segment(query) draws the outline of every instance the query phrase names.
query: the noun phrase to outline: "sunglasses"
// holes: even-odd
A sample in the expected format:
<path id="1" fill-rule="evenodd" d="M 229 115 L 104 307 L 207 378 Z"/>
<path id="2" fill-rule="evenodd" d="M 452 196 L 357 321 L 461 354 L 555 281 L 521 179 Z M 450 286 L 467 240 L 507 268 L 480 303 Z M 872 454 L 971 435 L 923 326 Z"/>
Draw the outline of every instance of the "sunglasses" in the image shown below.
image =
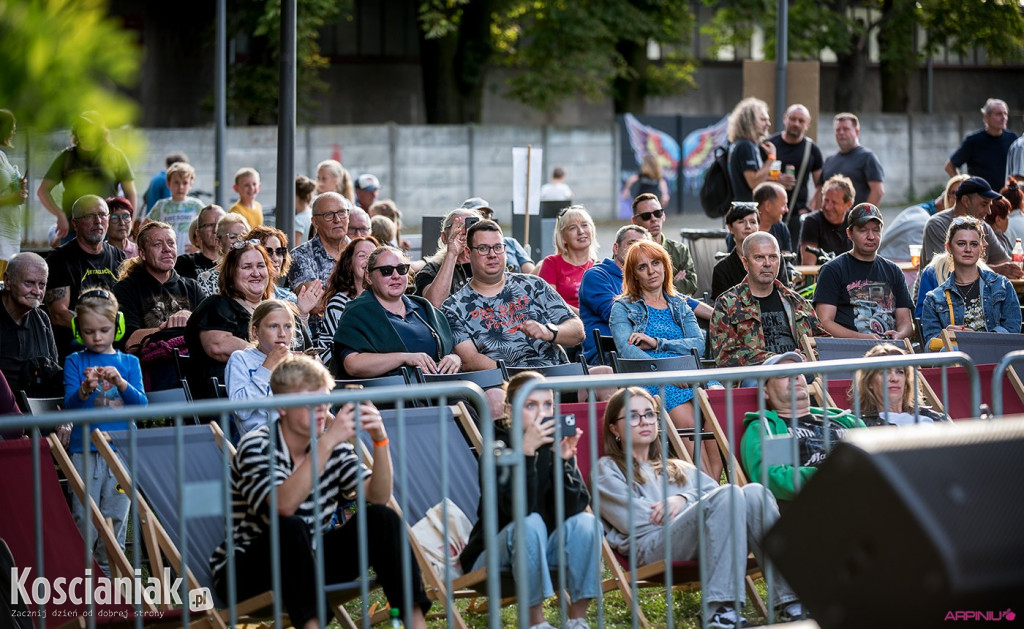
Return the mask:
<path id="1" fill-rule="evenodd" d="M 245 248 L 247 245 L 251 245 L 255 247 L 262 245 L 261 241 L 257 239 L 250 239 L 248 240 L 240 241 L 236 241 L 231 243 L 231 248 L 236 250 Z"/>
<path id="2" fill-rule="evenodd" d="M 285 247 L 278 247 L 280 248 L 267 249 L 269 254 L 273 256 L 281 257 L 282 258 L 287 258 L 289 250 Z"/>
<path id="3" fill-rule="evenodd" d="M 652 217 L 657 218 L 662 218 L 664 215 L 664 209 L 659 209 L 649 212 L 643 212 L 633 215 L 641 218 L 641 220 L 645 221 L 649 221 Z"/>
<path id="4" fill-rule="evenodd" d="M 410 268 L 410 264 L 402 264 L 398 265 L 382 265 L 374 267 L 371 269 L 379 272 L 383 277 L 391 277 L 397 269 L 399 275 L 407 275 Z"/>

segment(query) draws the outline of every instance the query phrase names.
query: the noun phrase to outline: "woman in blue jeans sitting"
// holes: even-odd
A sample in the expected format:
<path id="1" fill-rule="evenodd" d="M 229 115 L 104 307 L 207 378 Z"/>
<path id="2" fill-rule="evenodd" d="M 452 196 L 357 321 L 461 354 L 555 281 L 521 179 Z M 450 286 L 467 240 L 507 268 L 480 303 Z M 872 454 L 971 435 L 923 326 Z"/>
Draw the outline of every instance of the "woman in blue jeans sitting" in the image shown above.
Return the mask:
<path id="1" fill-rule="evenodd" d="M 513 516 L 512 474 L 499 474 L 497 487 L 498 535 L 496 540 L 485 540 L 483 536 L 483 503 L 478 508 L 478 518 L 460 558 L 464 573 L 486 566 L 486 549 L 500 551 L 499 563 L 503 571 L 512 569 L 517 551 L 527 552 L 529 571 L 529 613 L 531 629 L 554 629 L 544 620 L 543 601 L 555 594 L 550 573 L 559 562 L 559 533 L 564 538 L 566 580 L 571 603 L 565 629 L 587 629 L 586 612 L 591 600 L 597 596 L 600 586 L 600 530 L 592 513 L 587 511 L 590 497 L 575 460 L 577 446 L 583 431 L 578 427 L 573 435 L 565 435 L 556 446 L 553 416 L 553 395 L 551 390 L 535 390 L 526 399 L 522 412 L 523 452 L 526 458 L 526 541 L 517 541 Z M 511 444 L 511 402 L 516 392 L 526 383 L 543 376 L 528 370 L 512 377 L 506 388 L 506 417 L 496 420 L 495 439 Z M 554 469 L 560 465 L 563 482 L 564 521 L 560 527 L 556 515 Z"/>
<path id="2" fill-rule="evenodd" d="M 630 247 L 625 260 L 623 272 L 623 293 L 613 303 L 610 315 L 610 327 L 617 351 L 621 357 L 629 359 L 661 358 L 690 355 L 691 349 L 702 355 L 705 347 L 705 338 L 698 325 L 696 317 L 684 297 L 677 293 L 673 284 L 671 257 L 662 246 L 652 241 L 639 241 Z M 679 429 L 690 430 L 694 429 L 693 390 L 688 387 L 666 385 L 645 387 L 653 395 L 663 395 L 663 402 L 674 425 Z M 701 470 L 718 479 L 724 467 L 713 439 L 704 441 Z M 692 442 L 687 440 L 692 455 Z"/>
<path id="3" fill-rule="evenodd" d="M 982 222 L 974 218 L 965 216 L 954 219 L 947 233 L 946 245 L 953 271 L 946 280 L 926 296 L 922 312 L 922 325 L 924 337 L 933 351 L 942 347 L 940 336 L 942 330 L 1017 333 L 1021 332 L 1021 315 L 1019 301 L 1012 285 L 1006 278 L 978 265 L 986 245 Z"/>

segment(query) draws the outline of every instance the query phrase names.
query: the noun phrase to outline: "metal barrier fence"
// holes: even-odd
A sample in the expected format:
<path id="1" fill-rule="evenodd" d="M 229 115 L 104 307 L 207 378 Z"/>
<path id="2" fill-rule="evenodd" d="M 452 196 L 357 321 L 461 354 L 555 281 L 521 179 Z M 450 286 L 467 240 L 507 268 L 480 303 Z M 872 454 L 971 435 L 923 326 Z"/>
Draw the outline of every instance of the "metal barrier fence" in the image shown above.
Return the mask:
<path id="1" fill-rule="evenodd" d="M 497 536 L 497 474 L 512 474 L 515 530 L 520 539 L 525 535 L 526 496 L 522 414 L 525 399 L 536 389 L 555 390 L 557 414 L 562 391 L 634 386 L 700 385 L 712 379 L 725 383 L 730 410 L 733 384 L 745 379 L 758 379 L 758 412 L 763 420 L 765 409 L 764 380 L 807 373 L 819 374 L 826 392 L 828 374 L 864 368 L 863 360 L 843 360 L 758 367 L 582 377 L 563 377 L 526 383 L 511 402 L 511 443 L 504 449 L 494 447 L 494 428 L 482 390 L 469 383 L 440 383 L 424 386 L 340 390 L 327 395 L 290 395 L 246 403 L 245 407 L 262 409 L 304 407 L 361 401 L 398 403 L 396 422 L 387 429 L 399 441 L 398 457 L 404 456 L 402 448 L 416 447 L 405 438 L 404 403 L 425 399 L 436 400 L 441 407 L 458 398 L 469 400 L 478 412 L 483 448 L 479 451 L 484 535 L 489 541 Z M 130 421 L 128 475 L 136 479 L 136 431 L 133 423 L 173 415 L 175 430 L 175 481 L 181 560 L 179 574 L 188 574 L 189 519 L 207 515 L 224 515 L 228 550 L 226 624 L 236 625 L 239 621 L 233 555 L 229 455 L 226 447 L 221 449 L 221 483 L 190 487 L 185 478 L 184 416 L 216 416 L 225 435 L 237 400 L 199 401 L 186 406 L 125 407 L 99 415 L 93 410 L 67 411 L 17 419 L 38 442 L 41 429 L 75 421 L 93 429 L 114 422 Z M 869 368 L 886 371 L 890 368 L 963 365 L 970 378 L 972 409 L 980 408 L 980 390 L 977 370 L 966 355 L 956 352 L 937 354 L 882 357 L 872 361 Z M 37 578 L 44 578 L 39 449 L 33 448 L 33 518 L 35 526 Z M 587 449 L 591 463 L 591 503 L 598 540 L 603 539 L 600 496 L 596 487 L 599 430 L 588 430 L 580 444 Z M 502 599 L 498 552 L 486 552 L 486 598 L 494 603 Z M 356 516 L 360 532 L 359 573 L 365 576 L 369 564 L 366 550 L 365 491 L 358 482 Z M 133 569 L 140 569 L 141 535 L 138 518 L 139 488 L 131 483 Z M 516 553 L 514 564 L 516 601 L 530 600 L 526 553 Z M 665 543 L 666 574 L 664 626 L 674 627 L 671 548 Z M 461 622 L 455 610 L 451 571 L 444 570 L 444 615 L 447 626 L 458 626 Z M 409 588 L 414 559 L 406 552 L 402 563 L 406 597 L 401 606 L 407 626 L 412 621 Z M 565 539 L 559 536 L 556 591 L 566 592 Z M 277 570 L 273 571 L 273 622 L 279 626 L 282 614 L 280 577 Z M 363 626 L 369 626 L 369 582 L 363 578 L 358 585 Z M 278 516 L 270 516 L 272 565 L 279 566 Z M 324 591 L 324 556 L 318 533 L 315 538 L 318 591 Z M 448 495 L 446 440 L 437 454 L 443 494 Z M 636 552 L 631 547 L 628 560 L 630 591 L 638 592 Z M 556 520 L 564 522 L 562 478 L 555 475 Z M 703 500 L 697 496 L 699 550 L 706 547 Z M 775 578 L 770 565 L 762 566 L 768 589 L 769 620 L 774 616 L 772 595 Z M 642 610 L 634 595 L 627 622 L 635 627 L 643 624 Z M 598 628 L 606 626 L 603 592 L 599 587 L 595 610 Z M 501 627 L 500 605 L 487 605 L 488 627 Z M 667 426 L 671 425 L 663 408 L 660 415 L 662 453 L 668 453 Z M 727 436 L 732 452 L 738 452 L 739 438 L 729 416 Z M 593 401 L 588 406 L 588 427 L 601 426 Z M 528 627 L 528 605 L 518 605 L 519 627 Z M 401 465 L 395 483 L 406 488 L 409 466 Z M 322 597 L 317 608 L 321 626 L 327 626 L 327 610 Z M 570 605 L 563 595 L 559 604 L 559 615 L 564 625 Z M 796 461 L 796 442 L 789 438 L 789 448 L 776 449 Z M 88 626 L 96 626 L 95 602 L 88 601 Z M 1024 357 L 1024 351 L 1006 357 L 994 376 L 999 377 L 1011 359 Z M 708 568 L 703 561 L 698 563 L 701 588 L 706 583 Z M 277 514 L 277 486 L 270 493 L 270 514 Z M 698 430 L 694 436 L 694 452 L 701 452 L 704 435 Z M 732 530 L 733 560 L 746 561 L 735 555 L 740 530 Z M 181 606 L 181 625 L 191 622 L 188 603 Z M 199 508 L 185 497 L 193 492 L 206 500 Z M 85 566 L 93 565 L 92 544 L 86 544 Z M 407 491 L 398 495 L 398 505 L 405 512 L 408 501 Z M 95 538 L 91 519 L 86 518 L 85 538 Z M 311 425 L 311 449 L 315 471 L 316 434 Z M 695 425 L 703 425 L 701 407 L 695 403 Z M 735 520 L 736 499 L 730 494 L 730 522 Z M 188 579 L 180 584 L 181 599 L 187 601 Z M 87 495 L 92 479 L 87 468 L 83 474 Z M 591 558 L 600 568 L 601 552 L 597 547 Z M 449 539 L 448 518 L 443 517 L 443 537 Z M 707 601 L 702 601 L 702 622 L 708 618 Z M 728 480 L 734 484 L 736 471 L 730 464 Z M 402 548 L 409 546 L 406 531 L 403 527 Z M 439 420 L 440 432 L 454 428 Z M 143 626 L 143 618 L 136 615 L 135 626 Z M 44 617 L 36 624 L 46 628 L 48 619 Z M 795 406 L 796 391 L 791 388 L 791 403 Z M 762 467 L 762 483 L 768 467 L 767 461 Z M 826 418 L 825 441 L 828 449 L 828 422 Z M 627 455 L 627 468 L 631 470 L 631 455 Z M 700 472 L 700 456 L 693 459 Z M 83 438 L 83 450 L 90 444 Z M 744 601 L 736 600 L 738 610 Z"/>
<path id="2" fill-rule="evenodd" d="M 993 371 L 991 384 L 992 388 L 992 412 L 997 418 L 1003 414 L 1003 391 L 1002 382 L 1008 371 L 1017 363 L 1024 361 L 1024 350 L 1017 350 L 1004 355 Z"/>

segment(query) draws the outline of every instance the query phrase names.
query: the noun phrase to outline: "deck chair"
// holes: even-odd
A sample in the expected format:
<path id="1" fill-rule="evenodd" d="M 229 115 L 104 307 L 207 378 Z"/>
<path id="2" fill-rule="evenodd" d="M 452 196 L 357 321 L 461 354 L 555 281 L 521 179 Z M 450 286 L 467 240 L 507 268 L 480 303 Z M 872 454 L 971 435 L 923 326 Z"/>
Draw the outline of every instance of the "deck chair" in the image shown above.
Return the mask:
<path id="1" fill-rule="evenodd" d="M 128 431 L 93 431 L 93 442 L 127 493 L 135 482 L 139 491 L 138 510 L 153 575 L 161 573 L 165 556 L 176 574 L 182 574 L 181 540 L 179 536 L 180 514 L 178 510 L 177 471 L 174 427 L 137 430 L 137 453 L 131 453 Z M 225 516 L 210 507 L 219 505 L 222 498 L 211 488 L 215 485 L 222 490 L 222 445 L 234 456 L 234 449 L 224 439 L 217 423 L 183 427 L 186 453 L 186 485 L 191 487 L 185 501 L 200 515 L 188 517 L 187 570 L 187 588 L 208 587 L 213 593 L 213 578 L 208 559 L 225 537 Z M 340 603 L 359 595 L 358 582 L 327 587 L 332 610 L 344 626 L 355 627 Z M 273 602 L 273 594 L 269 592 L 238 603 L 236 613 L 239 618 L 268 616 Z M 218 600 L 214 592 L 215 609 L 205 613 L 215 626 L 225 627 L 230 615 L 224 608 L 226 602 Z M 135 458 L 135 479 L 128 475 L 133 454 Z"/>
<path id="2" fill-rule="evenodd" d="M 51 440 L 49 449 L 43 440 L 19 439 L 0 442 L 0 511 L 6 515 L 0 518 L 0 538 L 7 542 L 18 568 L 31 568 L 30 578 L 38 577 L 40 567 L 36 563 L 36 548 L 33 487 L 33 446 L 39 452 L 40 502 L 42 515 L 43 559 L 43 573 L 51 582 L 60 577 L 70 580 L 84 576 L 85 543 L 73 519 L 59 484 L 49 451 L 57 441 Z M 131 567 L 110 531 L 105 525 L 96 505 L 90 500 L 93 522 L 100 539 L 106 546 L 113 570 L 130 577 L 132 573 Z M 83 619 L 88 610 L 88 605 L 76 605 L 67 599 L 59 605 L 52 602 L 47 605 L 48 618 Z M 106 617 L 122 622 L 120 613 L 134 619 L 135 609 L 130 605 L 97 605 L 97 625 L 105 625 L 101 611 L 114 614 Z M 155 624 L 166 623 L 180 625 L 180 616 L 175 610 L 165 610 L 160 619 L 149 617 Z M 92 566 L 93 576 L 103 574 L 95 560 Z M 148 612 L 157 611 L 154 606 L 145 603 L 141 609 Z M 61 464 L 70 466 L 70 458 Z"/>
<path id="3" fill-rule="evenodd" d="M 971 332 L 943 330 L 941 336 L 946 350 L 959 350 L 969 355 L 979 369 L 983 397 L 991 392 L 991 377 L 995 364 L 999 363 L 1006 354 L 1012 351 L 1024 349 L 1024 334 L 1010 334 L 986 332 Z M 1005 372 L 1005 378 L 1002 384 L 1003 406 L 1004 414 L 1013 414 L 1024 413 L 1024 384 L 1012 364 Z M 983 367 L 993 365 L 992 369 L 983 369 L 986 373 L 982 375 Z M 991 400 L 985 402 L 991 404 Z"/>
<path id="4" fill-rule="evenodd" d="M 739 444 L 744 432 L 744 420 L 746 412 L 756 412 L 758 408 L 758 387 L 744 387 L 731 390 L 733 413 L 731 419 L 727 412 L 727 389 L 698 390 L 695 396 L 705 422 L 710 426 L 727 472 L 733 470 L 734 483 L 741 486 L 750 482 L 740 462 Z M 733 427 L 736 449 L 734 450 L 728 438 L 728 425 L 730 419 Z"/>
<path id="5" fill-rule="evenodd" d="M 38 415 L 54 411 L 60 410 L 65 400 L 61 397 L 32 398 L 28 396 L 24 390 L 19 390 L 18 394 L 22 409 L 29 415 Z"/>
<path id="6" fill-rule="evenodd" d="M 606 569 L 610 572 L 611 576 L 605 579 L 602 584 L 602 590 L 606 592 L 616 589 L 620 592 L 626 605 L 632 608 L 634 595 L 622 566 L 607 541 L 602 538 L 602 555 Z M 564 414 L 572 413 L 576 415 L 578 424 L 586 431 L 597 430 L 600 436 L 601 422 L 607 401 L 595 403 L 595 414 L 592 419 L 589 415 L 589 403 L 568 403 L 559 405 L 558 412 Z M 482 437 L 476 425 L 470 421 L 460 418 L 476 452 L 480 452 L 482 447 Z M 587 448 L 582 447 L 585 436 L 577 453 L 577 462 L 584 479 L 588 483 L 590 454 Z M 640 610 L 638 620 L 643 627 L 652 626 Z"/>
<path id="7" fill-rule="evenodd" d="M 912 346 L 908 339 L 898 340 L 889 340 L 859 339 L 803 336 L 801 343 L 808 360 L 832 360 L 862 358 L 867 351 L 876 345 L 887 343 L 896 345 L 904 349 L 910 354 L 914 353 Z M 853 372 L 834 372 L 829 374 L 829 380 L 836 379 L 842 379 L 849 380 L 853 378 Z"/>

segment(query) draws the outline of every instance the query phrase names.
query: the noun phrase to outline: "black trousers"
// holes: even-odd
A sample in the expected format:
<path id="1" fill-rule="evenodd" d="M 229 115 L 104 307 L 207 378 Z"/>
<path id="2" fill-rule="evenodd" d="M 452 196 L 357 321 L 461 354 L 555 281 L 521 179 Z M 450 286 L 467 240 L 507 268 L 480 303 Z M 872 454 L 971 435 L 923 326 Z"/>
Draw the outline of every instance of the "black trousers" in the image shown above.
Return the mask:
<path id="1" fill-rule="evenodd" d="M 280 517 L 280 542 L 282 602 L 294 626 L 299 627 L 317 615 L 317 597 L 324 594 L 316 590 L 315 559 L 307 526 L 299 517 Z M 366 511 L 368 559 L 389 603 L 401 609 L 404 593 L 401 566 L 400 531 L 404 524 L 396 512 L 386 506 L 368 505 Z M 351 517 L 348 521 L 324 534 L 325 583 L 330 584 L 355 580 L 360 577 L 358 557 L 358 517 Z M 244 553 L 235 553 L 235 564 L 238 601 L 250 598 L 271 589 L 272 577 L 270 561 L 270 535 L 269 529 L 251 543 Z M 413 602 L 426 613 L 431 604 L 425 593 L 418 567 L 413 558 L 411 581 Z M 214 577 L 214 586 L 222 600 L 227 600 L 227 581 L 225 571 L 221 571 Z"/>

